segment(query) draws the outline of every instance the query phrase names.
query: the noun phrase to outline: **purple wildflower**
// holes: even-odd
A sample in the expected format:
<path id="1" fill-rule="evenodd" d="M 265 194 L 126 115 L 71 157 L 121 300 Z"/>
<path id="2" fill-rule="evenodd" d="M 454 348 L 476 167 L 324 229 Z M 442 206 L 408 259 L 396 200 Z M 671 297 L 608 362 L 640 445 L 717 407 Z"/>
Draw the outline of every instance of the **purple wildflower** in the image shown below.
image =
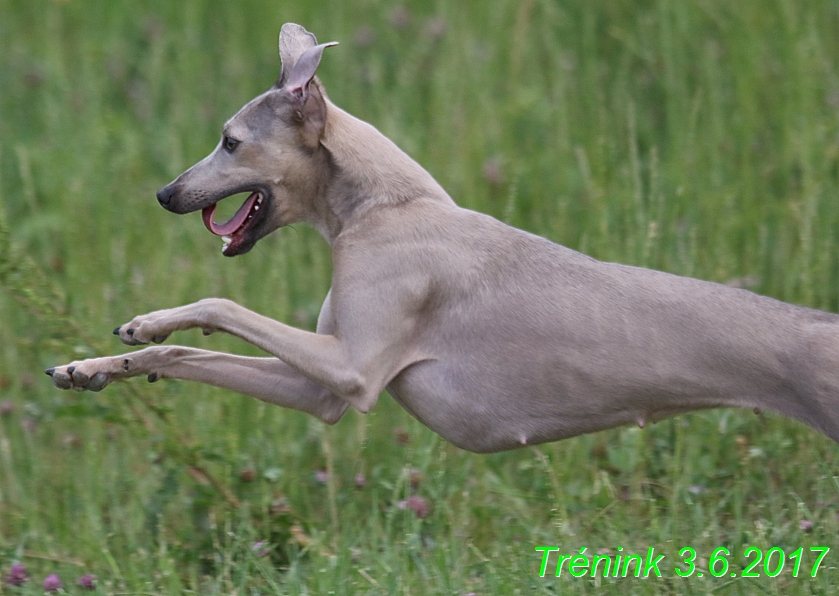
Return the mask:
<path id="1" fill-rule="evenodd" d="M 63 585 L 59 578 L 57 574 L 49 574 L 45 579 L 43 585 L 43 589 L 48 592 L 56 592 L 63 587 Z"/>
<path id="2" fill-rule="evenodd" d="M 6 417 L 11 415 L 14 411 L 15 407 L 14 403 L 10 400 L 5 400 L 2 402 L 0 402 L 0 416 Z"/>
<path id="3" fill-rule="evenodd" d="M 366 484 L 366 478 L 364 474 L 362 473 L 358 473 L 355 477 L 354 483 L 357 488 L 363 488 Z"/>
<path id="4" fill-rule="evenodd" d="M 811 532 L 813 527 L 813 522 L 809 520 L 802 520 L 799 526 L 800 530 L 801 530 L 805 532 Z"/>
<path id="5" fill-rule="evenodd" d="M 428 503 L 425 498 L 418 496 L 411 496 L 408 500 L 408 507 L 416 513 L 417 517 L 422 518 L 426 517 L 429 513 L 429 507 Z"/>
<path id="6" fill-rule="evenodd" d="M 19 586 L 26 582 L 29 576 L 23 565 L 21 563 L 17 563 L 11 566 L 10 571 L 5 580 L 6 584 L 10 586 Z"/>
<path id="7" fill-rule="evenodd" d="M 429 505 L 425 498 L 418 496 L 412 496 L 405 500 L 401 500 L 397 502 L 397 507 L 402 510 L 411 509 L 415 513 L 417 517 L 422 518 L 426 517 L 429 513 Z"/>
<path id="8" fill-rule="evenodd" d="M 329 474 L 327 470 L 320 469 L 315 472 L 315 480 L 320 484 L 326 484 L 329 479 Z"/>
<path id="9" fill-rule="evenodd" d="M 95 584 L 96 576 L 94 575 L 86 574 L 76 579 L 76 584 L 80 587 L 85 590 L 95 590 Z"/>

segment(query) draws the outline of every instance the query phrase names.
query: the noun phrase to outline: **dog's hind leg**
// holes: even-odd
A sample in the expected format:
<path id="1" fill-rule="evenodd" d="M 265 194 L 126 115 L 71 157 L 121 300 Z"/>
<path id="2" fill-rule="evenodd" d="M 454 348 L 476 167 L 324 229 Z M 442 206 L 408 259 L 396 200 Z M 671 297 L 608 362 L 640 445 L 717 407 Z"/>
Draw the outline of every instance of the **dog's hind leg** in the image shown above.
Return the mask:
<path id="1" fill-rule="evenodd" d="M 338 422 L 350 404 L 344 401 L 277 358 L 261 358 L 240 356 L 179 346 L 154 346 L 128 354 L 84 360 L 47 370 L 57 388 L 99 391 L 112 381 L 135 376 L 147 375 L 150 381 L 166 378 L 196 381 L 248 395 L 270 403 L 306 412 L 330 424 Z"/>

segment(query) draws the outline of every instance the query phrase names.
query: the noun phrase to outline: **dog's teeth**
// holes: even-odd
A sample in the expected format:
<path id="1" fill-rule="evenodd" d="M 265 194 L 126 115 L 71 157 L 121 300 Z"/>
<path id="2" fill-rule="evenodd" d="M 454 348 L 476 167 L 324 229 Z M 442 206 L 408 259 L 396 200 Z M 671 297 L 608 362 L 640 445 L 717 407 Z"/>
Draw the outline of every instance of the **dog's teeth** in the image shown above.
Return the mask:
<path id="1" fill-rule="evenodd" d="M 261 204 L 263 201 L 263 196 L 261 195 L 259 195 L 257 201 L 258 204 Z"/>
<path id="2" fill-rule="evenodd" d="M 259 205 L 255 205 L 254 207 L 254 211 L 258 211 L 259 209 Z"/>
<path id="3" fill-rule="evenodd" d="M 225 243 L 222 248 L 222 253 L 225 253 L 229 246 L 229 244 L 227 243 Z"/>
<path id="4" fill-rule="evenodd" d="M 229 235 L 225 235 L 227 236 L 222 236 L 222 239 L 225 244 L 229 244 L 232 240 L 232 237 Z"/>

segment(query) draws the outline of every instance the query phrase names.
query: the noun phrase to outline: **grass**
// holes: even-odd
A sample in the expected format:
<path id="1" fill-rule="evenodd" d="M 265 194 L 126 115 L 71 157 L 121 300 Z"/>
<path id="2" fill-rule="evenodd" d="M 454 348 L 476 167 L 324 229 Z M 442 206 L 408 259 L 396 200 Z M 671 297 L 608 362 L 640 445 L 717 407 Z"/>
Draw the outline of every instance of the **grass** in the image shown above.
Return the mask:
<path id="1" fill-rule="evenodd" d="M 334 102 L 377 126 L 430 170 L 461 205 L 482 211 L 597 257 L 740 285 L 797 304 L 839 312 L 839 4 L 834 0 L 657 0 L 409 2 L 403 6 L 376 0 L 305 2 L 224 1 L 7 0 L 0 4 L 0 208 L 11 245 L 0 245 L 0 399 L 14 410 L 0 417 L 0 575 L 21 560 L 33 576 L 21 589 L 0 585 L 0 594 L 40 594 L 44 576 L 56 572 L 74 594 L 74 577 L 94 572 L 102 594 L 578 594 L 830 594 L 838 580 L 836 551 L 829 552 L 816 579 L 809 576 L 808 552 L 798 578 L 791 578 L 791 559 L 776 578 L 742 578 L 744 548 L 839 546 L 839 453 L 833 443 L 795 422 L 739 410 L 680 416 L 645 429 L 625 428 L 503 454 L 481 456 L 459 451 L 421 426 L 385 396 L 368 417 L 351 413 L 336 427 L 215 389 L 172 381 L 149 386 L 136 379 L 96 395 L 58 393 L 39 370 L 80 356 L 121 351 L 109 331 L 136 314 L 216 294 L 278 319 L 311 329 L 330 280 L 329 254 L 317 234 L 303 225 L 279 231 L 243 258 L 221 259 L 220 245 L 193 216 L 174 218 L 157 207 L 153 192 L 214 147 L 223 120 L 274 80 L 278 71 L 276 36 L 283 21 L 296 21 L 340 47 L 328 49 L 319 72 Z M 662 579 L 540 578 L 537 545 L 559 545 L 564 553 L 603 550 L 666 554 Z M 252 354 L 254 350 L 231 338 L 183 332 L 180 343 Z M 729 547 L 736 578 L 709 578 L 708 560 L 719 545 Z M 681 547 L 692 546 L 705 577 L 678 578 L 673 571 Z M 426 498 L 431 512 L 423 519 L 399 505 L 412 494 Z M 318 469 L 333 472 L 324 485 L 315 478 Z"/>

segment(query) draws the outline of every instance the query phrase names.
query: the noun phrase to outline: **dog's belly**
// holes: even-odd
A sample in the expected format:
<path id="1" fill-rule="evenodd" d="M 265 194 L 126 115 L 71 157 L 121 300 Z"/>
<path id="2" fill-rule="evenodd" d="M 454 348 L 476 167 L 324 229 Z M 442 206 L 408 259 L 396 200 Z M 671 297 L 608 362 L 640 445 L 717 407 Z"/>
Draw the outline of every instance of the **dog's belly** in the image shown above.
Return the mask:
<path id="1" fill-rule="evenodd" d="M 401 406 L 421 422 L 453 444 L 466 450 L 482 453 L 500 451 L 567 438 L 588 432 L 625 424 L 633 420 L 633 414 L 624 410 L 602 411 L 592 417 L 575 397 L 565 393 L 566 389 L 559 383 L 534 381 L 526 373 L 519 375 L 506 371 L 506 375 L 494 374 L 499 368 L 490 363 L 480 367 L 474 362 L 459 362 L 440 360 L 426 360 L 412 365 L 405 369 L 388 385 L 387 390 Z"/>

